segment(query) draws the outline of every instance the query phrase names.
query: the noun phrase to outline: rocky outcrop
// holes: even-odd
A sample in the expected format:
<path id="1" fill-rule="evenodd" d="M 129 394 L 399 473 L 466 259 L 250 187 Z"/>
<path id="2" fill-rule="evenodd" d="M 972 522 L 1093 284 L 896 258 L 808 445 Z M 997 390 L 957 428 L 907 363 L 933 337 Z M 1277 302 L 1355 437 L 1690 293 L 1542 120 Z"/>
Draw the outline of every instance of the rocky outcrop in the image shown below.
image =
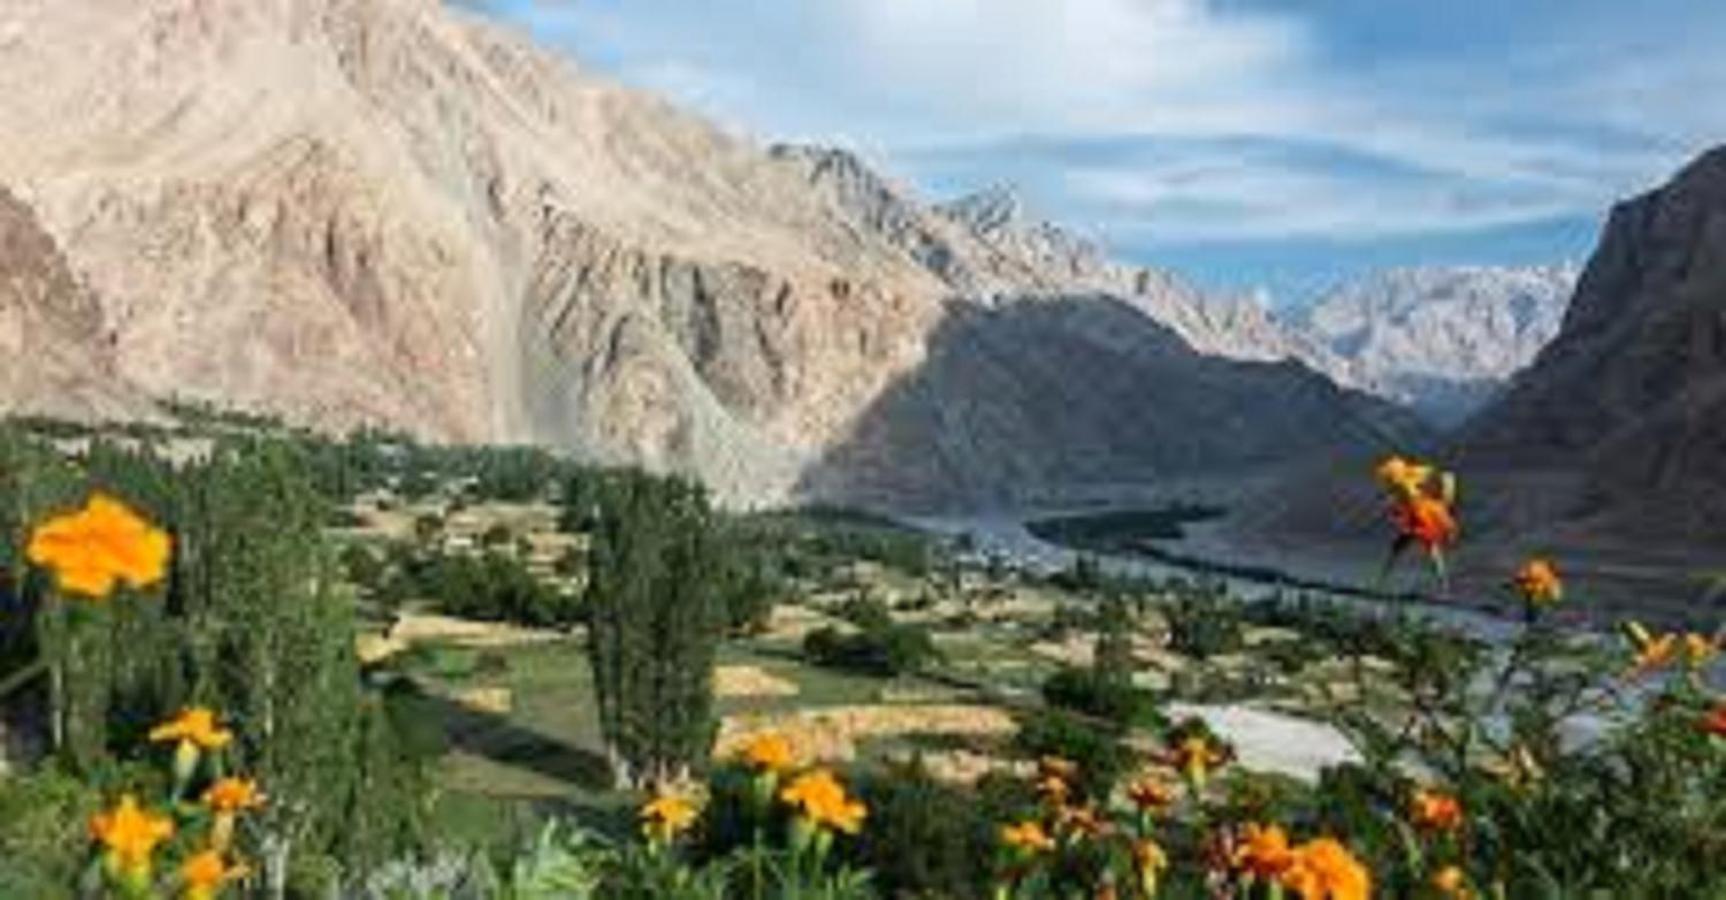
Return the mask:
<path id="1" fill-rule="evenodd" d="M 56 242 L 42 230 L 31 209 L 0 188 L 0 410 L 11 413 L 43 413 L 81 418 L 105 418 L 138 413 L 141 398 L 131 392 L 118 376 L 108 349 L 111 335 L 104 325 L 100 308 L 75 280 Z"/>
<path id="2" fill-rule="evenodd" d="M 1726 538 L 1726 147 L 1703 155 L 1662 188 L 1616 206 L 1583 275 L 1560 332 L 1502 398 L 1469 425 L 1460 442 L 1459 456 L 1481 470 L 1542 470 L 1575 473 L 1582 485 L 1567 519 L 1570 528 L 1615 538 L 1697 544 Z"/>
<path id="3" fill-rule="evenodd" d="M 1560 560 L 1579 608 L 1603 613 L 1608 606 L 1684 618 L 1726 598 L 1711 587 L 1726 565 L 1726 356 L 1726 154 L 1726 148 L 1702 156 L 1664 187 L 1615 207 L 1580 281 L 1558 334 L 1495 400 L 1441 445 L 1409 448 L 1460 472 L 1463 539 L 1453 559 L 1462 597 L 1505 598 L 1504 581 L 1524 556 L 1540 553 Z M 1389 530 L 1371 474 L 1370 454 L 1320 463 L 1243 503 L 1217 535 L 1218 550 L 1307 574 L 1341 571 L 1357 582 L 1374 571 Z"/>

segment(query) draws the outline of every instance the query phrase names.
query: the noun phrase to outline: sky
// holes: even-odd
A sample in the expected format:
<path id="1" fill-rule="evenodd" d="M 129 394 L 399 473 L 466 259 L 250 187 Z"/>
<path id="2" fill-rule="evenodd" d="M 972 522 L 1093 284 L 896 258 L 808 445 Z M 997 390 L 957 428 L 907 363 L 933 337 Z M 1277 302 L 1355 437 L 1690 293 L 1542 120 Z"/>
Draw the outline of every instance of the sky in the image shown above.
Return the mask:
<path id="1" fill-rule="evenodd" d="M 1277 301 L 1298 302 L 1340 280 L 1386 266 L 1584 262 L 1611 203 L 1655 186 L 1726 135 L 1726 7 L 1720 0 L 644 0 L 469 0 L 617 80 L 660 93 L 760 142 L 790 141 L 845 146 L 936 200 L 996 185 L 1013 186 L 1035 213 L 1096 238 L 1125 260 L 1177 270 L 1201 284 L 1224 290 L 1267 289 Z"/>

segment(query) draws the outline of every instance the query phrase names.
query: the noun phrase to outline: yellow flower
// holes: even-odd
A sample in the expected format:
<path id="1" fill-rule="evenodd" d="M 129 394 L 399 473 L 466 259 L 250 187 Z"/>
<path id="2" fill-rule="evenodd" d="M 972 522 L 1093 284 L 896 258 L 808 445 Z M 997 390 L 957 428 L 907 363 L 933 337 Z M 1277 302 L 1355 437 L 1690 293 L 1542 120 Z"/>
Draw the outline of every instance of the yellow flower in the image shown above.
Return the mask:
<path id="1" fill-rule="evenodd" d="M 189 707 L 184 709 L 174 718 L 153 728 L 149 734 L 150 741 L 158 743 L 169 742 L 189 743 L 201 750 L 209 751 L 220 750 L 232 742 L 233 732 L 218 726 L 213 711 L 205 707 Z"/>
<path id="2" fill-rule="evenodd" d="M 1294 858 L 1285 831 L 1278 825 L 1261 826 L 1256 824 L 1248 824 L 1242 832 L 1239 843 L 1234 852 L 1232 862 L 1235 868 L 1258 879 L 1268 880 L 1278 878 L 1293 864 Z"/>
<path id="3" fill-rule="evenodd" d="M 644 834 L 651 840 L 660 843 L 667 843 L 692 826 L 699 814 L 695 805 L 688 797 L 673 793 L 660 793 L 642 807 L 639 813 Z"/>
<path id="4" fill-rule="evenodd" d="M 1682 639 L 1682 653 L 1686 666 L 1692 670 L 1702 669 L 1721 651 L 1717 639 L 1695 633 L 1686 633 Z"/>
<path id="5" fill-rule="evenodd" d="M 1631 621 L 1623 624 L 1623 630 L 1634 652 L 1631 674 L 1637 676 L 1648 674 L 1669 665 L 1676 657 L 1679 650 L 1678 636 L 1674 634 L 1653 635 L 1638 622 Z"/>
<path id="6" fill-rule="evenodd" d="M 1041 778 L 1036 785 L 1036 790 L 1045 802 L 1052 806 L 1063 806 L 1070 797 L 1071 790 L 1070 786 L 1066 780 L 1051 775 Z"/>
<path id="7" fill-rule="evenodd" d="M 792 768 L 795 763 L 795 752 L 789 739 L 779 733 L 765 733 L 755 737 L 743 748 L 741 756 L 746 764 L 757 771 L 764 772 L 780 773 Z"/>
<path id="8" fill-rule="evenodd" d="M 1091 804 L 1082 806 L 1061 806 L 1056 811 L 1056 824 L 1059 829 L 1074 839 L 1091 838 L 1099 837 L 1109 832 L 1112 827 Z"/>
<path id="9" fill-rule="evenodd" d="M 1069 760 L 1055 756 L 1044 756 L 1039 759 L 1038 764 L 1039 774 L 1044 778 L 1057 778 L 1063 781 L 1071 782 L 1077 778 L 1079 773 L 1079 768 L 1077 764 Z"/>
<path id="10" fill-rule="evenodd" d="M 1447 865 L 1435 872 L 1431 879 L 1431 886 L 1444 897 L 1450 900 L 1465 900 L 1473 896 L 1467 884 L 1466 876 L 1462 869 L 1455 865 Z"/>
<path id="11" fill-rule="evenodd" d="M 1422 789 L 1415 792 L 1411 802 L 1410 819 L 1416 826 L 1433 831 L 1453 831 L 1461 827 L 1463 819 L 1463 810 L 1458 800 L 1453 796 L 1434 790 Z"/>
<path id="12" fill-rule="evenodd" d="M 1030 855 L 1054 850 L 1055 844 L 1053 840 L 1046 832 L 1041 824 L 1034 820 L 1027 820 L 1015 825 L 1003 826 L 1000 834 L 1002 844 L 1010 849 Z"/>
<path id="13" fill-rule="evenodd" d="M 215 781 L 206 791 L 203 798 L 206 805 L 216 812 L 235 812 L 259 808 L 263 805 L 265 797 L 259 790 L 255 781 L 236 777 L 225 777 Z"/>
<path id="14" fill-rule="evenodd" d="M 1376 478 L 1390 492 L 1405 498 L 1410 498 L 1420 494 L 1434 473 L 1433 467 L 1415 462 L 1402 457 L 1393 455 L 1380 463 L 1375 472 Z"/>
<path id="15" fill-rule="evenodd" d="M 1225 765 L 1232 759 L 1232 755 L 1227 748 L 1212 741 L 1202 734 L 1192 734 L 1180 740 L 1164 754 L 1164 762 L 1183 774 L 1195 788 L 1202 789 L 1211 771 L 1216 768 Z"/>
<path id="16" fill-rule="evenodd" d="M 224 859 L 221 850 L 212 848 L 201 851 L 188 857 L 181 866 L 179 872 L 185 900 L 211 900 L 216 897 L 225 883 L 244 876 L 248 871 L 242 866 L 231 866 Z"/>
<path id="17" fill-rule="evenodd" d="M 176 781 L 176 799 L 194 774 L 203 752 L 220 750 L 232 742 L 232 732 L 217 725 L 214 713 L 205 707 L 190 707 L 182 710 L 176 717 L 153 728 L 148 736 L 152 743 L 175 743 L 173 770 Z"/>
<path id="18" fill-rule="evenodd" d="M 1282 884 L 1304 900 L 1367 900 L 1371 893 L 1371 877 L 1365 866 L 1341 843 L 1328 837 L 1322 837 L 1304 843 L 1293 851 L 1291 864 L 1281 875 Z"/>
<path id="19" fill-rule="evenodd" d="M 233 777 L 224 777 L 219 779 L 206 790 L 203 799 L 214 815 L 210 838 L 211 847 L 219 851 L 225 851 L 231 846 L 237 814 L 242 811 L 260 808 L 264 803 L 265 797 L 258 789 L 255 781 Z"/>
<path id="20" fill-rule="evenodd" d="M 47 520 L 34 528 L 25 554 L 32 564 L 53 569 L 61 591 L 99 600 L 109 597 L 119 581 L 141 589 L 162 580 L 171 551 L 171 538 L 120 502 L 102 493 L 93 494 L 82 509 Z"/>
<path id="21" fill-rule="evenodd" d="M 829 770 L 818 769 L 799 776 L 780 793 L 780 800 L 799 809 L 803 818 L 816 825 L 828 827 L 850 834 L 857 834 L 867 813 L 864 804 L 848 798 L 843 787 Z"/>
<path id="22" fill-rule="evenodd" d="M 1157 892 L 1157 883 L 1163 871 L 1167 869 L 1169 861 L 1164 849 L 1155 840 L 1143 838 L 1132 842 L 1131 853 L 1134 867 L 1140 879 L 1141 893 L 1147 897 L 1154 897 Z"/>
<path id="23" fill-rule="evenodd" d="M 1127 796 L 1139 811 L 1144 812 L 1160 811 L 1172 805 L 1175 799 L 1174 789 L 1162 780 L 1152 776 L 1146 776 L 1135 781 L 1127 787 Z"/>
<path id="24" fill-rule="evenodd" d="M 1547 606 L 1562 600 L 1563 592 L 1562 582 L 1553 564 L 1548 559 L 1536 558 L 1527 561 L 1519 568 L 1513 580 L 1514 585 L 1525 601 L 1536 607 Z"/>
<path id="25" fill-rule="evenodd" d="M 118 877 L 147 881 L 155 848 L 174 834 L 174 825 L 171 819 L 152 814 L 140 808 L 134 795 L 124 794 L 115 809 L 92 816 L 89 825 L 92 838 L 106 847 L 105 860 L 111 874 Z"/>

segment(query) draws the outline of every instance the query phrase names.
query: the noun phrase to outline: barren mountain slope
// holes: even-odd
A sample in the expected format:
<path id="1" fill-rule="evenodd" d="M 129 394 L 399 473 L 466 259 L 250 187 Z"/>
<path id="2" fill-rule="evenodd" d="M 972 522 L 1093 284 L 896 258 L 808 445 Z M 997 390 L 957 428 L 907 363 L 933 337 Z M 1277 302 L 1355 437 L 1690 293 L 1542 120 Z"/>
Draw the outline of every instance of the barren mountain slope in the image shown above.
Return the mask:
<path id="1" fill-rule="evenodd" d="M 1027 245 L 1017 223 L 989 223 L 986 204 L 938 211 L 906 201 L 951 248 L 947 270 L 865 204 L 837 197 L 802 165 L 721 132 L 650 97 L 613 86 L 495 26 L 431 0 L 13 0 L 0 14 L 0 131 L 30 137 L 0 145 L 0 179 L 35 210 L 95 299 L 117 378 L 156 396 L 175 393 L 281 412 L 330 427 L 372 420 L 454 440 L 539 441 L 597 458 L 696 472 L 732 501 L 768 501 L 851 480 L 804 477 L 812 468 L 824 472 L 895 386 L 914 382 L 947 322 L 981 307 L 1141 280 L 1049 230 Z M 1312 407 L 1299 436 L 1270 425 L 1254 440 L 1329 452 L 1377 431 L 1383 410 L 1336 392 Z M 1016 366 L 1003 361 L 1028 402 L 1077 390 L 1078 366 Z M 1146 408 L 1178 408 L 1188 370 L 1177 365 L 1142 386 Z M 1069 420 L 1076 441 L 1113 441 L 1112 409 Z M 1274 365 L 1241 381 L 1253 385 L 1308 375 Z M 1162 459 L 1165 447 L 1110 446 L 1122 458 Z M 1057 279 L 1044 278 L 1063 255 L 1096 256 Z M 1159 433 L 1185 433 L 1202 424 L 1171 417 Z M 1150 310 L 1155 292 L 1131 290 L 1128 301 Z M 1011 411 L 1032 422 L 1050 411 L 1030 407 Z"/>

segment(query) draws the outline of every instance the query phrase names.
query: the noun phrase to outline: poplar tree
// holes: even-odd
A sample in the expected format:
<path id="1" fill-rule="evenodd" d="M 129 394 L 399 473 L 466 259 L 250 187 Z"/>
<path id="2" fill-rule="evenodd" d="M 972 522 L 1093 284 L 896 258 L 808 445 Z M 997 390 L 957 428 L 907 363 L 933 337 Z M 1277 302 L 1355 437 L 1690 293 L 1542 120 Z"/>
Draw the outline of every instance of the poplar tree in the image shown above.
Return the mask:
<path id="1" fill-rule="evenodd" d="M 677 775 L 700 763 L 709 752 L 715 731 L 711 682 L 716 650 L 727 620 L 724 599 L 714 576 L 722 565 L 714 518 L 703 489 L 688 482 L 633 473 L 610 479 L 602 490 L 592 544 L 586 604 L 590 612 L 589 653 L 609 759 L 618 783 L 632 786 Z"/>

